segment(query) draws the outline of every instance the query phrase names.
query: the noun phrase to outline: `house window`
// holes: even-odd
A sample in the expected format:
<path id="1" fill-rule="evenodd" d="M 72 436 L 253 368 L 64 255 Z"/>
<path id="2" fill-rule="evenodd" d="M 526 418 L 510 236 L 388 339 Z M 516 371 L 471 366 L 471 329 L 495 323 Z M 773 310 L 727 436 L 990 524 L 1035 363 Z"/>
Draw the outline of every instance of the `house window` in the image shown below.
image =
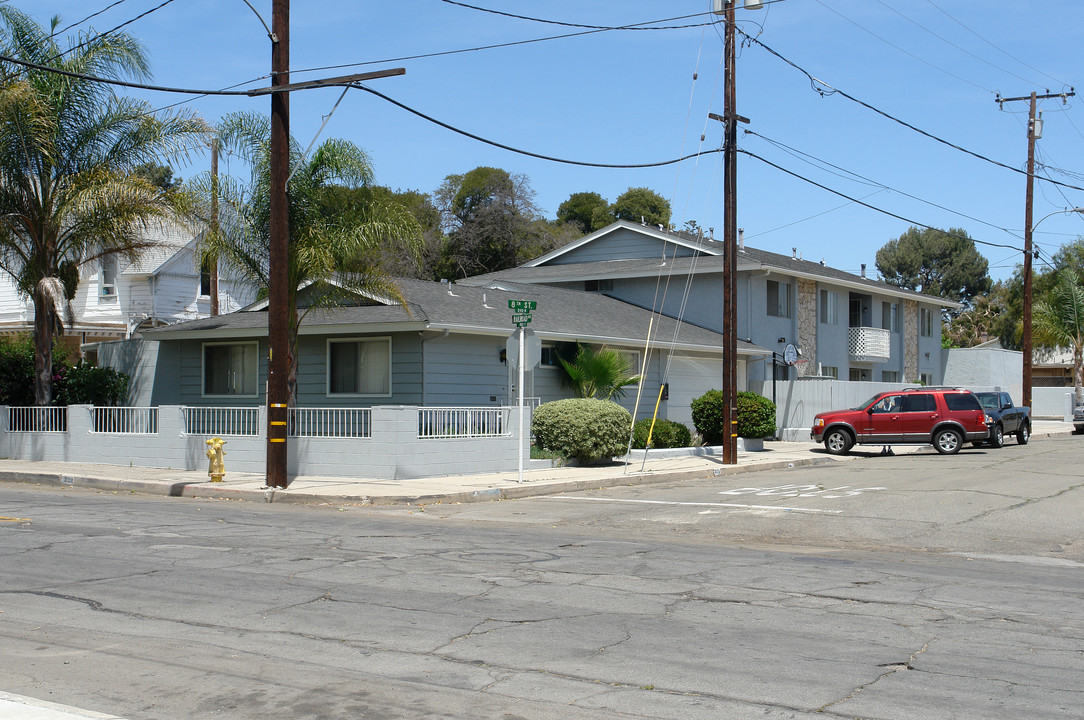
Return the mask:
<path id="1" fill-rule="evenodd" d="M 820 373 L 822 377 L 830 377 L 838 380 L 839 372 L 837 366 L 822 366 Z"/>
<path id="2" fill-rule="evenodd" d="M 203 396 L 242 396 L 253 397 L 257 396 L 257 381 L 258 363 L 257 359 L 258 343 L 220 343 L 203 345 Z"/>
<path id="3" fill-rule="evenodd" d="M 612 279 L 596 279 L 594 280 L 586 280 L 584 283 L 584 289 L 588 292 L 609 292 L 613 290 L 613 283 Z"/>
<path id="4" fill-rule="evenodd" d="M 201 263 L 200 274 L 200 282 L 199 295 L 202 297 L 209 297 L 211 294 L 211 264 L 205 260 L 205 261 Z"/>
<path id="5" fill-rule="evenodd" d="M 920 308 L 920 335 L 923 337 L 932 337 L 933 333 L 933 312 L 928 308 Z"/>
<path id="6" fill-rule="evenodd" d="M 933 386 L 933 378 L 932 374 L 926 373 L 921 373 L 919 380 L 920 384 L 924 386 Z"/>
<path id="7" fill-rule="evenodd" d="M 391 396 L 391 338 L 384 338 L 333 340 L 328 341 L 327 359 L 328 395 L 346 395 Z"/>
<path id="8" fill-rule="evenodd" d="M 790 310 L 790 284 L 769 280 L 767 283 L 767 314 L 774 317 L 787 318 L 791 317 Z"/>
<path id="9" fill-rule="evenodd" d="M 833 325 L 838 323 L 838 295 L 836 292 L 822 289 L 820 292 L 820 323 Z"/>
<path id="10" fill-rule="evenodd" d="M 543 345 L 541 349 L 541 354 L 540 365 L 543 367 L 555 368 L 560 365 L 557 352 L 555 346 L 551 345 Z"/>
<path id="11" fill-rule="evenodd" d="M 641 367 L 640 353 L 637 351 L 616 350 L 617 354 L 624 359 L 631 375 L 640 375 Z"/>
<path id="12" fill-rule="evenodd" d="M 881 377 L 882 382 L 891 383 L 895 383 L 899 382 L 900 375 L 899 371 L 881 371 L 882 379 Z"/>
<path id="13" fill-rule="evenodd" d="M 108 256 L 101 259 L 100 274 L 100 297 L 104 299 L 115 299 L 117 295 L 117 258 L 112 256 Z"/>
<path id="14" fill-rule="evenodd" d="M 898 311 L 899 307 L 898 303 L 883 302 L 882 305 L 882 328 L 889 330 L 893 333 L 900 333 Z"/>

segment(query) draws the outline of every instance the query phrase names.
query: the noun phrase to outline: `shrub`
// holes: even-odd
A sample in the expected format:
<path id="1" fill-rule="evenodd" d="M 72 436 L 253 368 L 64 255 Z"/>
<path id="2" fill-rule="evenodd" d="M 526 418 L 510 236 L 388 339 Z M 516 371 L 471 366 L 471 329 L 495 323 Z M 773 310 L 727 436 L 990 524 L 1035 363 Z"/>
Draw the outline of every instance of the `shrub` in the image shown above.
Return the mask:
<path id="1" fill-rule="evenodd" d="M 126 400 L 129 382 L 128 376 L 110 367 L 100 367 L 82 363 L 66 370 L 54 387 L 57 405 L 86 404 L 101 406 L 114 406 Z"/>
<path id="2" fill-rule="evenodd" d="M 689 447 L 692 441 L 691 432 L 684 424 L 664 419 L 656 419 L 653 432 L 651 429 L 652 419 L 646 418 L 637 421 L 634 426 L 632 447 L 639 449 L 646 448 L 648 435 L 651 431 L 651 448 L 670 448 Z"/>
<path id="3" fill-rule="evenodd" d="M 532 425 L 536 445 L 541 448 L 554 451 L 583 463 L 590 463 L 624 454 L 626 450 L 631 419 L 629 412 L 614 402 L 589 398 L 573 398 L 542 404 L 535 410 Z"/>
<path id="4" fill-rule="evenodd" d="M 743 391 L 738 393 L 736 401 L 737 417 L 737 433 L 740 438 L 761 438 L 774 437 L 776 430 L 776 405 L 770 400 L 754 392 Z"/>
<path id="5" fill-rule="evenodd" d="M 724 433 L 728 415 L 723 406 L 723 393 L 718 390 L 709 390 L 708 392 L 692 401 L 691 406 L 692 420 L 705 445 L 717 445 L 722 444 L 726 436 Z"/>
<path id="6" fill-rule="evenodd" d="M 29 334 L 0 339 L 0 404 L 11 406 L 31 406 L 35 404 L 34 387 L 34 371 L 35 353 L 33 336 Z M 53 362 L 54 398 L 56 394 L 56 386 L 63 376 L 66 370 L 67 351 L 59 345 L 54 345 Z M 54 399 L 54 404 L 60 404 Z"/>
<path id="7" fill-rule="evenodd" d="M 739 436 L 745 438 L 761 438 L 774 436 L 776 431 L 776 404 L 756 393 L 743 391 L 738 393 L 736 400 L 736 431 Z M 723 393 L 718 390 L 710 390 L 702 396 L 693 400 L 691 406 L 694 425 L 707 445 L 717 445 L 724 442 L 728 415 L 723 406 Z"/>

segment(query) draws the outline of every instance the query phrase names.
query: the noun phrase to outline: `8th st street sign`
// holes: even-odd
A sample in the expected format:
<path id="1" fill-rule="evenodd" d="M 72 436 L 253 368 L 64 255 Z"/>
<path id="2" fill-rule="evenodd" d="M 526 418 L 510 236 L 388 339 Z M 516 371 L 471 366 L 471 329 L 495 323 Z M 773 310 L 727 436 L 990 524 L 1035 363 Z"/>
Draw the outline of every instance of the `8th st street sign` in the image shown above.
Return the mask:
<path id="1" fill-rule="evenodd" d="M 513 312 L 512 322 L 518 327 L 522 328 L 531 322 L 532 318 L 530 313 L 538 306 L 536 301 L 518 299 L 518 300 L 509 299 L 508 306 Z"/>

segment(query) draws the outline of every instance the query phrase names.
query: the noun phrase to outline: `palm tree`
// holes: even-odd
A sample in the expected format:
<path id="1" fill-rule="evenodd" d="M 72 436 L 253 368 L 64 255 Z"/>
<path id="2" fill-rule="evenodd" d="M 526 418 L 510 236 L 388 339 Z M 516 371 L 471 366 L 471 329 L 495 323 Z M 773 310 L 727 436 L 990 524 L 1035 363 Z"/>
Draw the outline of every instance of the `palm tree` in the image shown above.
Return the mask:
<path id="1" fill-rule="evenodd" d="M 150 244 L 142 232 L 148 224 L 177 216 L 184 196 L 162 192 L 131 172 L 139 165 L 184 152 L 194 137 L 206 133 L 206 125 L 191 114 L 155 115 L 147 104 L 114 95 L 110 85 L 56 71 L 114 79 L 148 77 L 148 63 L 140 44 L 125 33 L 81 37 L 63 50 L 52 36 L 60 20 L 55 17 L 48 31 L 16 8 L 0 4 L 0 49 L 5 55 L 39 67 L 7 63 L 0 84 L 0 268 L 12 277 L 20 292 L 34 301 L 35 404 L 48 405 L 52 398 L 52 348 L 54 336 L 63 331 L 63 317 L 78 288 L 80 267 L 108 256 L 134 257 Z"/>
<path id="2" fill-rule="evenodd" d="M 1071 272 L 1062 272 L 1057 284 L 1046 298 L 1035 305 L 1033 316 L 1034 326 L 1037 336 L 1043 343 L 1053 347 L 1067 347 L 1072 349 L 1074 370 L 1075 405 L 1084 404 L 1084 392 L 1081 387 L 1084 383 L 1084 290 Z"/>
<path id="3" fill-rule="evenodd" d="M 395 204 L 372 202 L 348 212 L 328 212 L 328 196 L 335 187 L 362 187 L 373 182 L 372 162 L 362 149 L 345 140 L 330 139 L 319 145 L 310 157 L 304 156 L 299 146 L 291 139 L 291 174 L 288 184 L 289 218 L 288 300 L 288 371 L 289 405 L 296 403 L 298 329 L 306 313 L 314 307 L 332 308 L 360 294 L 382 297 L 402 304 L 406 302 L 394 280 L 381 267 L 379 258 L 385 245 L 393 245 L 412 255 L 420 254 L 422 239 L 419 225 L 407 208 Z M 256 113 L 236 113 L 224 116 L 217 129 L 222 146 L 251 164 L 251 179 L 246 185 L 226 176 L 216 179 L 206 175 L 194 179 L 192 188 L 208 210 L 214 197 L 221 208 L 216 222 L 209 222 L 202 253 L 209 262 L 220 262 L 236 276 L 256 285 L 265 299 L 270 285 L 268 261 L 270 254 L 270 119 Z M 308 289 L 305 309 L 299 313 L 299 293 Z"/>
<path id="4" fill-rule="evenodd" d="M 596 348 L 579 344 L 575 358 L 570 362 L 563 358 L 557 357 L 567 376 L 566 384 L 571 387 L 577 397 L 586 398 L 612 399 L 624 397 L 624 387 L 639 382 L 639 375 L 633 375 L 628 359 L 616 350 L 606 347 Z"/>

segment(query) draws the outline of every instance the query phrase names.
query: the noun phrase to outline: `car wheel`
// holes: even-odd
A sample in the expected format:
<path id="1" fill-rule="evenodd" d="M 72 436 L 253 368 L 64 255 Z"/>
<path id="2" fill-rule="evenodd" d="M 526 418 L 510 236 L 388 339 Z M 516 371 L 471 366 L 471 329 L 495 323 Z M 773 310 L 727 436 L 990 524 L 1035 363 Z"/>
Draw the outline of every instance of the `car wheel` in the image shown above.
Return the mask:
<path id="1" fill-rule="evenodd" d="M 824 443 L 826 449 L 830 454 L 837 455 L 845 455 L 850 449 L 854 443 L 850 435 L 846 430 L 838 429 L 833 429 L 825 436 Z"/>
<path id="2" fill-rule="evenodd" d="M 958 431 L 950 429 L 943 429 L 936 432 L 933 438 L 933 444 L 938 453 L 943 454 L 954 454 L 959 451 L 963 441 L 963 437 Z"/>
<path id="3" fill-rule="evenodd" d="M 990 436 L 987 442 L 992 448 L 1001 448 L 1004 444 L 1004 430 L 1002 424 L 997 424 L 990 430 Z"/>
<path id="4" fill-rule="evenodd" d="M 1024 423 L 1016 433 L 1016 437 L 1018 445 L 1026 445 L 1030 438 L 1030 424 Z"/>

